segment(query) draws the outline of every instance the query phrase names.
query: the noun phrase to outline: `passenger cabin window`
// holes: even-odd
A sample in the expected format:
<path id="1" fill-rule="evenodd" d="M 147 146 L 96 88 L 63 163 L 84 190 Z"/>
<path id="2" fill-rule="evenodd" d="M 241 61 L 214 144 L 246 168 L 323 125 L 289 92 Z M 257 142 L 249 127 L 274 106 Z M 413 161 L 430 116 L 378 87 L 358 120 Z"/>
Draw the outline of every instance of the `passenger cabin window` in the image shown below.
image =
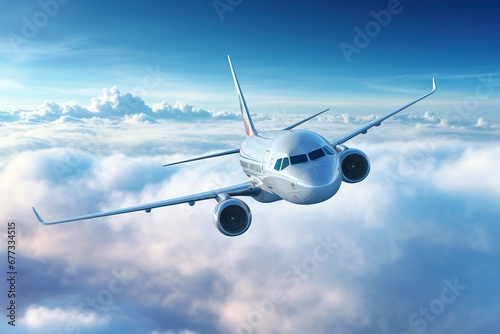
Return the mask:
<path id="1" fill-rule="evenodd" d="M 322 148 L 320 148 L 318 149 L 308 153 L 309 159 L 312 161 L 316 160 L 326 155 Z"/>
<path id="2" fill-rule="evenodd" d="M 302 163 L 304 163 L 308 161 L 307 155 L 305 154 L 301 154 L 299 155 L 291 156 L 290 158 L 290 162 L 292 165 Z"/>

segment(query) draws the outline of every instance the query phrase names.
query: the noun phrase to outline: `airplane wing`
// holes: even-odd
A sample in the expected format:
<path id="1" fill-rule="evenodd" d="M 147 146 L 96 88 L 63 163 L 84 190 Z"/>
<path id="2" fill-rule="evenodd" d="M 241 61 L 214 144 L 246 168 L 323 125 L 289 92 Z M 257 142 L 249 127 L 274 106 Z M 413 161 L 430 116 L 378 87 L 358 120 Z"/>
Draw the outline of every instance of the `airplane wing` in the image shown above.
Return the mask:
<path id="1" fill-rule="evenodd" d="M 398 113 L 403 110 L 424 99 L 435 92 L 437 88 L 434 78 L 432 80 L 432 90 L 428 93 L 411 102 L 400 108 L 385 115 L 374 120 L 351 132 L 341 136 L 337 138 L 331 142 L 333 146 L 342 144 L 360 134 L 366 134 L 369 129 L 375 126 L 380 126 L 382 122 Z"/>
<path id="2" fill-rule="evenodd" d="M 258 185 L 250 181 L 237 185 L 192 195 L 145 204 L 114 210 L 91 214 L 65 219 L 52 221 L 48 222 L 43 220 L 34 207 L 33 210 L 37 218 L 42 224 L 49 225 L 65 223 L 103 217 L 127 213 L 139 211 L 144 211 L 148 213 L 153 209 L 161 207 L 169 206 L 178 204 L 187 203 L 192 206 L 198 201 L 217 198 L 218 194 L 226 194 L 230 196 L 255 196 L 259 194 L 261 190 Z"/>
<path id="3" fill-rule="evenodd" d="M 234 149 L 232 150 L 226 151 L 213 154 L 199 157 L 193 158 L 186 160 L 171 163 L 165 164 L 164 163 L 163 167 L 167 167 L 179 164 L 196 161 L 206 159 L 222 156 L 228 155 L 235 154 L 240 152 L 240 149 Z"/>
<path id="4" fill-rule="evenodd" d="M 329 110 L 329 108 L 320 112 L 298 122 L 287 127 L 282 129 L 283 130 L 290 130 L 312 119 L 324 113 Z"/>

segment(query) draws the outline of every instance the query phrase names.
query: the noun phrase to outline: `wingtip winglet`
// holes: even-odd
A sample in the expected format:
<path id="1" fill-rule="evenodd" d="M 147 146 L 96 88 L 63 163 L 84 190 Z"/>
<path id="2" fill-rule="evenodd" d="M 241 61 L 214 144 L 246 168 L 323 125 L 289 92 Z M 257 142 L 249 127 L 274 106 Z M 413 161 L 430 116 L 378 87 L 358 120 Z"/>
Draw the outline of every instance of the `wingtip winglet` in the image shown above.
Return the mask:
<path id="1" fill-rule="evenodd" d="M 32 207 L 34 213 L 40 223 L 45 224 L 46 224 L 44 220 L 41 217 L 34 207 Z"/>
<path id="2" fill-rule="evenodd" d="M 434 76 L 432 79 L 432 86 L 433 84 L 432 89 L 432 91 L 436 91 L 437 88 Z"/>

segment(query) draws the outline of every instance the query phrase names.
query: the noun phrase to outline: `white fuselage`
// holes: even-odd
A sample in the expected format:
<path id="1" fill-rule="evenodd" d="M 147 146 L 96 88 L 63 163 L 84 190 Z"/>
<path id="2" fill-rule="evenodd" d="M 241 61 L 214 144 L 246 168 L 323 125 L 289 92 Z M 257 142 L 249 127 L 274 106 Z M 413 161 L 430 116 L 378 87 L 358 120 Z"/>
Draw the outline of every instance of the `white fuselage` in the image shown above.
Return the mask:
<path id="1" fill-rule="evenodd" d="M 248 136 L 241 145 L 240 152 L 240 163 L 245 174 L 258 182 L 262 190 L 259 196 L 254 197 L 257 201 L 270 202 L 283 199 L 296 204 L 312 204 L 322 202 L 332 197 L 338 190 L 342 181 L 342 175 L 339 162 L 338 154 L 327 140 L 312 131 L 300 130 L 260 132 L 256 135 Z"/>

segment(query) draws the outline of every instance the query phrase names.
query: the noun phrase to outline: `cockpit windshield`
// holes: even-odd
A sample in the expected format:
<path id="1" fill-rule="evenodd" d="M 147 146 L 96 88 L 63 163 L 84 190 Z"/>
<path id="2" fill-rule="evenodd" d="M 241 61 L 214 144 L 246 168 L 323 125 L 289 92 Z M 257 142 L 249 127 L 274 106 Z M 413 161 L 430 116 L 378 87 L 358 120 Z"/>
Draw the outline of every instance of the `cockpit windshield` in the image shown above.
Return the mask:
<path id="1" fill-rule="evenodd" d="M 335 155 L 334 151 L 330 147 L 325 145 L 324 147 L 314 150 L 306 154 L 301 154 L 288 157 L 282 158 L 277 159 L 276 164 L 275 162 L 274 168 L 276 171 L 280 171 L 284 169 L 290 165 L 305 163 L 309 161 L 314 161 L 321 158 L 326 155 Z"/>
<path id="2" fill-rule="evenodd" d="M 319 148 L 319 149 L 312 151 L 308 153 L 309 159 L 312 161 L 316 160 L 326 155 L 322 148 Z"/>
<path id="3" fill-rule="evenodd" d="M 290 162 L 292 165 L 307 162 L 308 160 L 307 155 L 305 154 L 301 154 L 299 155 L 291 156 L 290 158 Z"/>

